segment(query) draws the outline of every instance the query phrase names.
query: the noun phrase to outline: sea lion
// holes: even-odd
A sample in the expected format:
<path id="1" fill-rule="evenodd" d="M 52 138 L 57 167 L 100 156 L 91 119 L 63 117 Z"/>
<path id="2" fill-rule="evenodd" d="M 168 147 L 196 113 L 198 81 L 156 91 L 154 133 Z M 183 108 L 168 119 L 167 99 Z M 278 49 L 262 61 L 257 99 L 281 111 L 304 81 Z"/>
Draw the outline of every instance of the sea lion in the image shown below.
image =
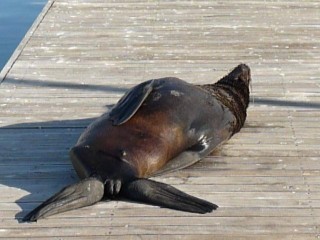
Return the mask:
<path id="1" fill-rule="evenodd" d="M 127 92 L 111 110 L 97 119 L 86 129 L 70 152 L 71 161 L 78 175 L 82 180 L 78 183 L 68 186 L 47 200 L 24 217 L 22 221 L 34 221 L 58 213 L 90 205 L 105 199 L 125 199 L 193 213 L 206 213 L 215 210 L 218 206 L 206 201 L 186 194 L 171 186 L 148 179 L 148 177 L 162 174 L 184 168 L 193 164 L 203 158 L 241 129 L 246 118 L 246 112 L 249 102 L 249 86 L 251 79 L 249 66 L 241 64 L 215 84 L 199 85 L 193 85 L 176 78 L 165 78 L 150 80 L 137 85 Z"/>

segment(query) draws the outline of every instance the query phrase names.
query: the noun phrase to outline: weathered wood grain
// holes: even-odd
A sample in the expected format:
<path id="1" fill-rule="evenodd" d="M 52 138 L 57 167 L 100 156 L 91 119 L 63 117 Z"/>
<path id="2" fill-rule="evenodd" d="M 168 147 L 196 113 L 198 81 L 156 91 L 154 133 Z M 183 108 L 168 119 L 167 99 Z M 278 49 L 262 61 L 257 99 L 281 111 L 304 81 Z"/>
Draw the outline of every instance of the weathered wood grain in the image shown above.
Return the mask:
<path id="1" fill-rule="evenodd" d="M 320 237 L 320 67 L 320 4 L 318 0 L 298 1 L 259 1 L 255 0 L 225 1 L 155 1 L 126 0 L 116 1 L 92 0 L 50 0 L 0 74 L 0 239 L 219 239 L 229 240 L 234 239 L 316 239 Z M 240 62 L 248 63 L 252 70 L 252 96 L 246 124 L 239 134 L 235 135 L 229 142 L 199 163 L 187 169 L 155 178 L 189 193 L 216 203 L 221 206 L 216 212 L 205 215 L 198 215 L 127 202 L 106 202 L 54 216 L 34 224 L 19 224 L 19 218 L 62 187 L 78 180 L 68 158 L 68 149 L 73 146 L 81 132 L 93 119 L 109 109 L 130 87 L 147 79 L 174 76 L 196 84 L 215 82 Z"/>

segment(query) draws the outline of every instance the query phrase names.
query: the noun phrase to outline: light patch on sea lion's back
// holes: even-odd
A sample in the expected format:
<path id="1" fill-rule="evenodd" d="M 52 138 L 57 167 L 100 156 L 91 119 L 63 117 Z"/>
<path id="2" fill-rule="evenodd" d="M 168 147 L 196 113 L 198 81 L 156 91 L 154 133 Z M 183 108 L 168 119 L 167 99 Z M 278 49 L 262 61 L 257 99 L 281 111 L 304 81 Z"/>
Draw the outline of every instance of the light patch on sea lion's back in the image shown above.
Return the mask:
<path id="1" fill-rule="evenodd" d="M 162 96 L 161 93 L 157 92 L 155 92 L 154 94 L 153 92 L 152 100 L 154 101 L 158 101 L 161 97 Z"/>
<path id="2" fill-rule="evenodd" d="M 174 96 L 179 97 L 183 95 L 184 95 L 184 94 L 180 92 L 175 90 L 172 90 L 171 89 L 170 94 Z"/>

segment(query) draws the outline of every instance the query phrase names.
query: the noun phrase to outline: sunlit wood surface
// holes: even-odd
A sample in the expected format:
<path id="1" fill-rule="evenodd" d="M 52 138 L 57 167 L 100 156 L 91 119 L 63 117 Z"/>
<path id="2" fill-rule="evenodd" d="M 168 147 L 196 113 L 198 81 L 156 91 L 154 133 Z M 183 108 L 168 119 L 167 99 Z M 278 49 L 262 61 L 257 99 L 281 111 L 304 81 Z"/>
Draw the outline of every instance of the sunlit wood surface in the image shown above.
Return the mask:
<path id="1" fill-rule="evenodd" d="M 67 0 L 50 0 L 6 66 L 1 73 L 0 102 L 0 238 L 7 239 L 183 239 L 299 239 L 320 239 L 320 5 L 320 1 L 240 1 L 211 1 Z M 204 215 L 186 213 L 139 204 L 120 202 L 105 202 L 51 217 L 32 224 L 18 223 L 22 216 L 61 188 L 78 180 L 68 158 L 68 149 L 74 145 L 79 135 L 91 120 L 104 112 L 121 97 L 128 88 L 145 80 L 167 76 L 175 76 L 196 84 L 215 82 L 240 62 L 247 63 L 252 69 L 252 98 L 245 127 L 219 150 L 199 163 L 185 170 L 159 177 L 158 181 L 170 184 L 190 194 L 212 201 L 220 206 L 216 212 Z"/>

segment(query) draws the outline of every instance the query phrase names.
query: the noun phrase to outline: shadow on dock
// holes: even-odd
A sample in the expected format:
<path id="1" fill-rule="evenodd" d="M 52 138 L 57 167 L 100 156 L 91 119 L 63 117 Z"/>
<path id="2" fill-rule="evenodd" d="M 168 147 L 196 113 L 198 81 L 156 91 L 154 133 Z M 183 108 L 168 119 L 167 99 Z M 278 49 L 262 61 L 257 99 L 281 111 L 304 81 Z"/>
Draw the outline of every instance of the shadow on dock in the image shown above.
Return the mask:
<path id="1" fill-rule="evenodd" d="M 73 169 L 71 163 L 68 158 L 68 149 L 74 145 L 86 126 L 94 120 L 90 117 L 89 119 L 69 120 L 28 123 L 10 125 L 0 128 L 0 135 L 12 136 L 6 141 L 2 141 L 1 146 L 3 150 L 0 162 L 0 167 L 3 171 L 0 177 L 0 184 L 26 191 L 31 193 L 15 201 L 22 210 L 14 216 L 19 222 L 24 215 L 61 188 L 78 181 L 78 178 Z M 61 150 L 61 141 L 65 146 Z M 59 133 L 61 133 L 61 139 L 59 139 Z M 25 152 L 33 153 L 33 156 Z"/>
<path id="2" fill-rule="evenodd" d="M 10 84 L 18 86 L 27 86 L 49 88 L 74 89 L 78 90 L 87 91 L 95 91 L 112 93 L 124 94 L 131 86 L 126 87 L 122 87 L 107 85 L 85 84 L 81 84 L 65 82 L 60 81 L 42 80 L 33 80 L 29 79 L 25 80 L 15 79 L 10 78 L 5 81 L 6 84 Z M 263 105 L 283 107 L 303 108 L 308 109 L 320 109 L 320 102 L 302 101 L 294 101 L 277 99 L 269 98 L 261 98 L 257 95 L 254 100 L 254 104 L 259 105 Z"/>
<path id="3" fill-rule="evenodd" d="M 44 88 L 71 89 L 87 91 L 111 92 L 120 93 L 124 93 L 130 88 L 124 87 L 120 87 L 108 85 L 86 84 L 81 84 L 65 82 L 60 81 L 42 80 L 34 80 L 26 79 L 28 80 L 15 79 L 9 78 L 11 79 L 7 79 L 2 83 L 18 86 L 42 87 Z"/>
<path id="4" fill-rule="evenodd" d="M 311 109 L 320 109 L 320 102 L 315 102 L 297 101 L 292 101 L 282 100 L 267 98 L 255 98 L 254 100 L 254 104 L 261 105 L 275 106 L 284 107 L 296 108 Z"/>

